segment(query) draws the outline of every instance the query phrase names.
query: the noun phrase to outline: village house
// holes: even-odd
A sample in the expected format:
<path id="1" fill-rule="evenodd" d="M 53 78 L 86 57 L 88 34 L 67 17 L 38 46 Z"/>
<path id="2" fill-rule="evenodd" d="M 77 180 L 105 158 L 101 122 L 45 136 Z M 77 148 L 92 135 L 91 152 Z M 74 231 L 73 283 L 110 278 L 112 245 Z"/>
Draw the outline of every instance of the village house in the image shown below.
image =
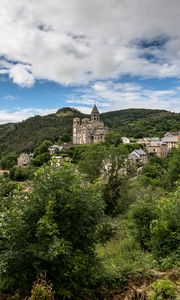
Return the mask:
<path id="1" fill-rule="evenodd" d="M 159 157 L 163 157 L 167 155 L 169 151 L 168 150 L 168 146 L 166 142 L 160 141 L 151 141 L 147 146 L 147 150 L 148 154 L 153 155 L 157 155 Z"/>
<path id="2" fill-rule="evenodd" d="M 20 167 L 25 167 L 29 165 L 33 157 L 33 154 L 31 153 L 29 154 L 25 153 L 21 153 L 19 157 L 17 159 L 17 165 Z"/>
<path id="3" fill-rule="evenodd" d="M 160 138 L 158 137 L 144 137 L 140 139 L 139 139 L 137 143 L 142 145 L 146 145 L 146 146 L 150 144 L 152 142 L 156 142 L 160 141 Z"/>
<path id="4" fill-rule="evenodd" d="M 98 143 L 104 141 L 105 139 L 106 134 L 108 130 L 106 126 L 105 128 L 104 122 L 100 121 L 100 114 L 95 104 L 94 106 L 91 113 L 91 121 L 89 118 L 85 118 L 81 120 L 78 118 L 73 119 L 73 144 L 85 144 Z"/>
<path id="5" fill-rule="evenodd" d="M 178 147 L 180 143 L 180 132 L 174 133 L 172 133 L 168 132 L 168 134 L 167 132 L 161 140 L 159 137 L 151 137 L 153 138 L 145 137 L 138 140 L 138 144 L 145 145 L 147 149 L 148 154 L 152 155 L 156 155 L 159 157 L 163 157 L 167 155 L 171 150 Z"/>
<path id="6" fill-rule="evenodd" d="M 148 161 L 148 156 L 146 152 L 144 150 L 140 149 L 136 149 L 130 153 L 129 156 L 129 160 L 130 160 L 134 163 L 138 165 L 145 165 Z"/>
<path id="7" fill-rule="evenodd" d="M 60 153 L 64 148 L 63 146 L 53 145 L 51 146 L 49 146 L 48 149 L 49 154 L 51 155 Z"/>
<path id="8" fill-rule="evenodd" d="M 126 137 L 122 137 L 122 143 L 125 144 L 130 144 L 130 139 Z"/>
<path id="9" fill-rule="evenodd" d="M 176 131 L 178 132 L 166 132 L 168 133 L 164 134 L 164 137 L 172 136 L 176 136 L 180 142 L 180 131 Z"/>
<path id="10" fill-rule="evenodd" d="M 171 151 L 173 149 L 178 147 L 180 142 L 180 141 L 177 136 L 175 136 L 171 134 L 172 135 L 166 135 L 162 140 L 163 142 L 167 144 L 168 150 Z"/>

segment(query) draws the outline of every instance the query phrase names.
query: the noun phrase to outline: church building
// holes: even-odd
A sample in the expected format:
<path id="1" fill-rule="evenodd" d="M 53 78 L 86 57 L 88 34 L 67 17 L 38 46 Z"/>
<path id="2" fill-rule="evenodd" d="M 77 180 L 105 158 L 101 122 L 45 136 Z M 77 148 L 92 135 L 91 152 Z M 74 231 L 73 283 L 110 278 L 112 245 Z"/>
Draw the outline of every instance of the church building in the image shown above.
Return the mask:
<path id="1" fill-rule="evenodd" d="M 100 121 L 100 114 L 95 104 L 94 106 L 91 113 L 91 119 L 87 118 L 82 119 L 78 118 L 73 119 L 73 144 L 85 144 L 98 143 L 104 141 L 108 128 L 104 126 L 104 122 Z"/>

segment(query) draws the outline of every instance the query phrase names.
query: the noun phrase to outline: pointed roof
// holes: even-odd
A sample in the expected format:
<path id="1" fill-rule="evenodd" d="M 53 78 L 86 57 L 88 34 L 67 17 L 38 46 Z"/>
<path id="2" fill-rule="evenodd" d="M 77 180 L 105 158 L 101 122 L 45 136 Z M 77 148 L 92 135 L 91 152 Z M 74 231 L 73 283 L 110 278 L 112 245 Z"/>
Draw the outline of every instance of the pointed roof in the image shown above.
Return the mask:
<path id="1" fill-rule="evenodd" d="M 91 114 L 98 113 L 99 113 L 99 112 L 96 105 L 94 103 L 94 106 L 91 112 Z"/>

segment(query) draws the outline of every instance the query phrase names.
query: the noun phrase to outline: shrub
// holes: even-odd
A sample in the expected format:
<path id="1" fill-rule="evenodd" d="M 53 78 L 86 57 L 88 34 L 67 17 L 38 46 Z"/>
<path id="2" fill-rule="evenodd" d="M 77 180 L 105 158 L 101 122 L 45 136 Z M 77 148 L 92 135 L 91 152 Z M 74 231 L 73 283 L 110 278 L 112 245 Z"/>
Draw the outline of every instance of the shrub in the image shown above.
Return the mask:
<path id="1" fill-rule="evenodd" d="M 53 290 L 52 285 L 51 283 L 46 281 L 47 280 L 40 279 L 34 283 L 31 292 L 31 298 L 30 296 L 29 300 L 54 300 L 54 294 Z"/>
<path id="2" fill-rule="evenodd" d="M 26 205 L 18 196 L 9 210 L 0 215 L 0 234 L 1 238 L 0 249 L 0 260 L 3 267 L 3 271 L 0 275 L 0 289 L 13 292 L 19 288 L 22 292 L 28 293 L 32 283 L 40 273 L 46 274 L 47 278 L 52 282 L 57 294 L 66 295 L 71 295 L 75 300 L 75 295 L 79 295 L 84 290 L 90 286 L 93 281 L 94 275 L 99 264 L 95 253 L 96 235 L 96 229 L 104 214 L 104 203 L 101 196 L 101 187 L 99 183 L 89 184 L 84 180 L 84 176 L 78 173 L 77 169 L 70 164 L 66 164 L 59 169 L 54 169 L 48 166 L 40 169 L 36 172 L 33 189 L 32 193 L 27 194 L 25 200 Z"/>
<path id="3" fill-rule="evenodd" d="M 167 279 L 159 279 L 151 285 L 153 291 L 150 297 L 150 300 L 162 300 L 167 299 L 171 300 L 172 299 L 176 299 L 176 286 L 171 280 Z"/>

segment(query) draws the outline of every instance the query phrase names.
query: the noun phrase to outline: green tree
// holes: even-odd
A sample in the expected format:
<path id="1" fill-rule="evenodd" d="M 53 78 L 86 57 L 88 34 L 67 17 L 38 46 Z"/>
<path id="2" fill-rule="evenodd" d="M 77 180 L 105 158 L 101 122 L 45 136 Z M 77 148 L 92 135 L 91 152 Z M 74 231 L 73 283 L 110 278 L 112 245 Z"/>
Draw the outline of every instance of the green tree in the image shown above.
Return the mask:
<path id="1" fill-rule="evenodd" d="M 2 211 L 2 212 L 9 208 L 11 206 L 13 195 L 17 188 L 17 185 L 11 181 L 8 177 L 6 177 L 8 178 L 0 177 L 0 211 Z"/>
<path id="2" fill-rule="evenodd" d="M 68 133 L 64 133 L 64 135 L 63 133 L 59 140 L 59 143 L 66 143 L 71 142 L 72 136 L 72 135 Z"/>
<path id="3" fill-rule="evenodd" d="M 130 211 L 130 215 L 133 221 L 134 226 L 133 227 L 133 231 L 135 235 L 136 239 L 144 250 L 151 250 L 151 222 L 157 217 L 157 213 L 155 209 L 154 199 L 153 199 L 151 194 L 147 195 L 146 195 L 133 204 Z"/>
<path id="4" fill-rule="evenodd" d="M 109 131 L 106 136 L 105 139 L 105 143 L 110 145 L 114 145 L 116 146 L 122 143 L 122 136 L 118 133 L 120 132 L 110 131 Z"/>
<path id="5" fill-rule="evenodd" d="M 167 169 L 168 167 L 167 174 L 169 177 L 172 185 L 173 187 L 180 178 L 180 148 L 177 149 L 176 149 L 171 153 L 173 154 L 169 156 L 168 160 L 168 164 Z"/>
<path id="6" fill-rule="evenodd" d="M 103 165 L 103 169 L 104 169 L 102 173 L 104 184 L 103 197 L 106 204 L 106 208 L 105 211 L 107 215 L 114 216 L 123 212 L 127 208 L 129 200 L 128 198 L 129 180 L 128 175 L 127 177 L 126 157 L 120 149 L 118 148 L 111 147 L 108 152 L 110 153 L 104 161 Z"/>
<path id="7" fill-rule="evenodd" d="M 33 174 L 33 170 L 32 167 L 14 167 L 10 169 L 9 176 L 11 180 L 22 181 L 29 179 L 32 179 Z"/>
<path id="8" fill-rule="evenodd" d="M 180 201 L 179 203 L 180 195 L 180 189 L 176 189 L 178 190 L 168 197 L 167 196 L 162 198 L 156 202 L 156 206 L 157 216 L 154 220 L 151 221 L 151 239 L 152 251 L 155 256 L 159 259 L 165 257 L 175 254 L 177 252 L 180 256 L 180 225 L 179 227 L 180 221 Z"/>
<path id="9" fill-rule="evenodd" d="M 3 154 L 1 159 L 0 162 L 0 167 L 3 169 L 9 169 L 15 165 L 17 164 L 17 154 L 13 153 L 8 153 L 4 155 Z"/>
<path id="10" fill-rule="evenodd" d="M 48 153 L 44 153 L 40 154 L 33 158 L 32 163 L 35 167 L 39 167 L 46 163 L 50 160 L 50 154 Z"/>
<path id="11" fill-rule="evenodd" d="M 105 146 L 101 144 L 93 144 L 88 146 L 82 155 L 82 160 L 79 162 L 79 166 L 80 170 L 81 171 L 86 174 L 87 174 L 89 180 L 92 181 L 96 179 L 101 173 L 103 165 L 103 161 L 107 156 L 107 150 Z"/>
<path id="12" fill-rule="evenodd" d="M 48 140 L 43 141 L 35 150 L 34 155 L 34 157 L 35 157 L 42 154 L 47 153 L 48 153 L 48 149 L 50 145 L 51 147 L 52 143 L 52 142 Z"/>
<path id="13" fill-rule="evenodd" d="M 0 285 L 0 289 L 12 292 L 19 288 L 22 291 L 30 291 L 31 284 L 36 280 L 38 274 L 46 274 L 46 278 L 52 282 L 57 294 L 71 297 L 75 299 L 77 295 L 79 296 L 83 288 L 88 288 L 95 273 L 97 262 L 95 251 L 96 235 L 96 228 L 103 217 L 104 205 L 101 195 L 101 187 L 97 184 L 91 184 L 87 183 L 82 175 L 71 165 L 67 164 L 58 169 L 53 169 L 49 167 L 45 167 L 38 170 L 34 181 L 33 192 L 26 195 L 25 200 L 22 193 L 14 202 L 11 208 L 5 214 L 1 215 L 0 222 L 0 258 L 1 264 Z"/>

